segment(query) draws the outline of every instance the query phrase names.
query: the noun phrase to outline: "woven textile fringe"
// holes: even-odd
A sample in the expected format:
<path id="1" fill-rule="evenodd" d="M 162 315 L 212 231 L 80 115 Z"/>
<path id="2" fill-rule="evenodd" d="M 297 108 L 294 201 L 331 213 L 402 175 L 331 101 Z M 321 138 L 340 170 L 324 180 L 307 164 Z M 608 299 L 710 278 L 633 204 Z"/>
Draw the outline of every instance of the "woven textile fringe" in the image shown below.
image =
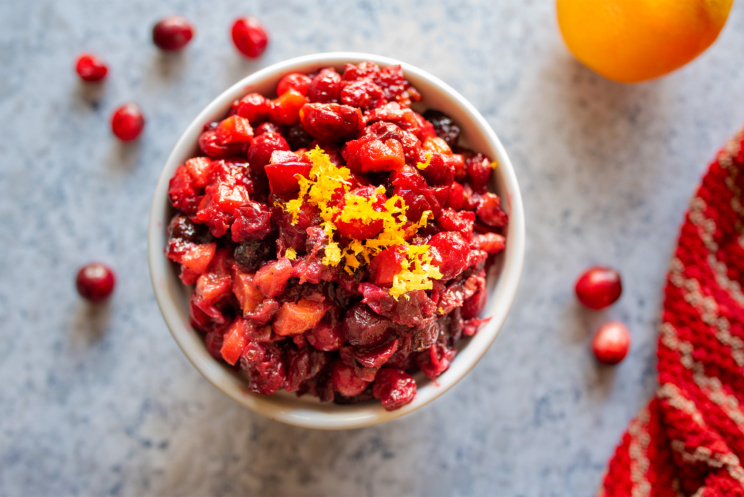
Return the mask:
<path id="1" fill-rule="evenodd" d="M 744 131 L 722 149 L 710 166 L 691 202 L 680 233 L 678 245 L 668 271 L 657 353 L 659 387 L 655 396 L 630 424 L 609 464 L 598 497 L 744 497 L 744 313 Z"/>

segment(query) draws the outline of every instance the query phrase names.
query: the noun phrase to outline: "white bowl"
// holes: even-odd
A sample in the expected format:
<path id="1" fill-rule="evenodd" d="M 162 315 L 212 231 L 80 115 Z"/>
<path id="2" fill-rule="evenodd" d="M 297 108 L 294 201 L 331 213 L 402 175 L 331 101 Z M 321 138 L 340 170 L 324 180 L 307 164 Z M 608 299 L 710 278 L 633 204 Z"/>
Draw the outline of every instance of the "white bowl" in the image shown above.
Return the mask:
<path id="1" fill-rule="evenodd" d="M 273 419 L 294 425 L 320 429 L 351 429 L 382 423 L 402 416 L 421 408 L 446 392 L 468 373 L 487 351 L 502 327 L 513 302 L 522 270 L 525 238 L 524 219 L 521 196 L 512 165 L 501 143 L 486 121 L 475 108 L 453 89 L 435 77 L 409 64 L 376 55 L 344 52 L 318 54 L 296 58 L 275 64 L 244 78 L 217 97 L 196 117 L 180 138 L 166 162 L 156 188 L 151 209 L 148 232 L 148 258 L 155 295 L 165 321 L 177 343 L 190 361 L 213 385 L 229 397 L 250 409 Z M 421 374 L 417 376 L 418 391 L 414 401 L 397 410 L 388 413 L 378 402 L 347 405 L 320 402 L 314 398 L 281 392 L 270 396 L 261 396 L 248 392 L 239 376 L 215 360 L 207 351 L 202 337 L 189 324 L 188 298 L 190 290 L 180 282 L 175 266 L 164 255 L 167 239 L 166 230 L 173 213 L 167 197 L 168 184 L 178 165 L 197 154 L 197 141 L 204 123 L 217 120 L 224 116 L 233 101 L 249 92 L 271 95 L 280 77 L 289 72 L 310 73 L 328 65 L 342 70 L 345 63 L 357 63 L 369 60 L 383 66 L 401 64 L 406 78 L 424 97 L 417 107 L 437 109 L 449 115 L 461 126 L 463 142 L 474 150 L 485 154 L 499 163 L 492 177 L 491 189 L 503 199 L 509 219 L 506 247 L 489 274 L 488 282 L 489 298 L 483 314 L 492 318 L 473 338 L 462 341 L 458 354 L 447 371 L 437 378 L 436 382 L 428 380 Z"/>

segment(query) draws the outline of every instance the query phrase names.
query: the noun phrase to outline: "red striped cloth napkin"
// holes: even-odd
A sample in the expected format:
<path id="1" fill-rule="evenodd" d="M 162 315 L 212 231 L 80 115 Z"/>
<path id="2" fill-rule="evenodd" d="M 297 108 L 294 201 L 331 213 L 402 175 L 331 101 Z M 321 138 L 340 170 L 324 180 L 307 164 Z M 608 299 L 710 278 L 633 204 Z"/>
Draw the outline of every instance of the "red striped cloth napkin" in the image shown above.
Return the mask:
<path id="1" fill-rule="evenodd" d="M 657 354 L 659 387 L 655 396 L 630 424 L 608 467 L 597 497 L 681 497 L 744 496 L 744 302 L 744 130 L 726 145 L 711 164 L 690 205 L 668 273 Z"/>

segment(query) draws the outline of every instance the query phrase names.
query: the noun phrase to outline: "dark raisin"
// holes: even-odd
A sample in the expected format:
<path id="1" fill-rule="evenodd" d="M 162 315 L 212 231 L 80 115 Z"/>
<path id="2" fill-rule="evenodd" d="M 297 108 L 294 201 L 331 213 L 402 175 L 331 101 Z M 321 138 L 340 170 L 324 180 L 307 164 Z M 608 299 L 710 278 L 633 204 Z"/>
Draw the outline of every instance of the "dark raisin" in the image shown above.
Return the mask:
<path id="1" fill-rule="evenodd" d="M 256 271 L 264 262 L 272 258 L 275 254 L 275 249 L 271 244 L 256 240 L 251 240 L 240 244 L 235 248 L 234 255 L 236 262 L 246 270 L 252 272 Z"/>
<path id="2" fill-rule="evenodd" d="M 422 116 L 429 121 L 433 126 L 438 136 L 444 140 L 451 148 L 457 144 L 461 131 L 459 126 L 447 115 L 437 110 L 429 109 Z"/>
<path id="3" fill-rule="evenodd" d="M 286 139 L 289 145 L 292 150 L 297 150 L 302 148 L 309 149 L 312 143 L 313 138 L 304 128 L 300 123 L 289 128 L 286 135 Z"/>

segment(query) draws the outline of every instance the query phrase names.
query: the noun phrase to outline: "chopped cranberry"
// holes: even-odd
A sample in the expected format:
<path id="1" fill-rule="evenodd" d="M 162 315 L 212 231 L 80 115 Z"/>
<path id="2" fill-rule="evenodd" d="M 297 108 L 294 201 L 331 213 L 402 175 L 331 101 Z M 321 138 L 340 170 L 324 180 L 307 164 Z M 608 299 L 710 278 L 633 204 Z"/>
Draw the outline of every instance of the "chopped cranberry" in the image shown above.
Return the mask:
<path id="1" fill-rule="evenodd" d="M 76 62 L 75 68 L 78 75 L 81 79 L 87 82 L 97 82 L 103 80 L 106 76 L 108 72 L 108 66 L 94 54 L 87 53 L 79 56 Z"/>
<path id="2" fill-rule="evenodd" d="M 307 95 L 310 102 L 327 103 L 339 101 L 341 92 L 343 87 L 341 77 L 333 68 L 324 68 L 314 77 L 308 89 Z"/>
<path id="3" fill-rule="evenodd" d="M 292 272 L 292 267 L 291 263 L 288 259 L 284 258 L 268 264 L 259 269 L 254 278 L 254 283 L 261 292 L 266 296 L 272 298 L 277 296 L 283 293 L 285 289 Z"/>
<path id="4" fill-rule="evenodd" d="M 233 143 L 225 145 L 220 144 L 216 129 L 211 129 L 201 133 L 199 140 L 199 146 L 202 152 L 212 158 L 225 158 L 242 154 L 245 150 L 247 145 L 246 143 Z"/>
<path id="5" fill-rule="evenodd" d="M 329 320 L 326 318 L 307 333 L 306 337 L 311 346 L 320 351 L 330 351 L 337 350 L 344 344 L 344 335 L 340 324 L 333 320 Z"/>
<path id="6" fill-rule="evenodd" d="M 465 165 L 468 179 L 470 184 L 477 193 L 484 193 L 487 191 L 490 179 L 493 169 L 491 160 L 484 155 L 479 153 L 465 160 Z"/>
<path id="7" fill-rule="evenodd" d="M 340 97 L 341 102 L 346 105 L 367 109 L 375 107 L 381 101 L 383 94 L 382 89 L 372 81 L 367 79 L 363 79 L 346 84 L 341 92 Z"/>
<path id="8" fill-rule="evenodd" d="M 277 85 L 277 95 L 281 95 L 292 89 L 303 95 L 307 95 L 309 87 L 312 81 L 310 77 L 301 73 L 289 73 L 282 77 Z"/>
<path id="9" fill-rule="evenodd" d="M 232 240 L 238 243 L 246 242 L 252 240 L 260 240 L 266 237 L 271 231 L 271 212 L 268 207 L 264 204 L 252 201 L 248 201 L 236 209 L 234 213 L 235 220 L 231 227 L 232 236 Z"/>
<path id="10" fill-rule="evenodd" d="M 355 374 L 354 368 L 338 360 L 331 366 L 331 377 L 334 390 L 347 397 L 352 397 L 361 394 L 370 383 L 361 379 Z"/>
<path id="11" fill-rule="evenodd" d="M 369 267 L 371 281 L 376 285 L 381 286 L 385 286 L 392 285 L 395 276 L 401 272 L 405 256 L 402 252 L 401 248 L 397 246 L 393 246 L 382 251 L 371 260 Z"/>
<path id="12" fill-rule="evenodd" d="M 390 320 L 382 317 L 373 312 L 366 304 L 359 303 L 347 311 L 343 323 L 343 330 L 346 341 L 352 345 L 367 347 L 379 345 L 384 342 L 389 338 L 393 324 Z"/>
<path id="13" fill-rule="evenodd" d="M 76 287 L 79 294 L 84 298 L 91 302 L 96 303 L 106 300 L 113 292 L 115 285 L 115 276 L 112 270 L 108 267 L 100 263 L 91 263 L 82 267 L 78 272 L 76 278 Z"/>
<path id="14" fill-rule="evenodd" d="M 622 361 L 628 353 L 631 339 L 630 334 L 626 326 L 619 322 L 609 322 L 602 325 L 595 334 L 592 343 L 592 349 L 597 359 L 604 364 L 613 365 Z"/>
<path id="15" fill-rule="evenodd" d="M 251 58 L 257 58 L 264 52 L 268 43 L 268 37 L 261 23 L 255 17 L 245 17 L 238 19 L 233 23 L 231 31 L 232 39 L 237 49 L 245 56 Z"/>
<path id="16" fill-rule="evenodd" d="M 205 340 L 205 345 L 208 351 L 214 358 L 219 360 L 222 359 L 221 350 L 223 343 L 223 337 L 224 333 L 220 330 L 212 330 L 206 333 Z"/>
<path id="17" fill-rule="evenodd" d="M 442 232 L 435 235 L 430 241 L 433 263 L 438 266 L 444 280 L 452 279 L 466 269 L 469 250 L 470 250 L 468 245 L 460 234 L 455 232 Z"/>
<path id="18" fill-rule="evenodd" d="M 253 142 L 248 149 L 248 159 L 251 169 L 263 174 L 264 166 L 269 165 L 273 152 L 278 150 L 287 152 L 290 148 L 285 138 L 278 133 L 270 132 L 266 132 L 254 138 Z"/>
<path id="19" fill-rule="evenodd" d="M 154 44 L 160 49 L 168 51 L 175 51 L 180 50 L 188 44 L 194 35 L 194 30 L 191 24 L 184 18 L 180 16 L 170 16 L 160 21 L 154 26 L 152 35 Z"/>
<path id="20" fill-rule="evenodd" d="M 269 102 L 263 95 L 256 93 L 250 93 L 237 102 L 236 114 L 249 120 L 252 125 L 267 118 L 269 114 Z M 256 135 L 261 134 L 257 132 Z"/>
<path id="21" fill-rule="evenodd" d="M 449 365 L 456 355 L 456 350 L 447 348 L 439 344 L 434 344 L 426 350 L 415 354 L 414 358 L 417 364 L 428 378 L 434 379 L 448 369 Z"/>
<path id="22" fill-rule="evenodd" d="M 617 271 L 608 267 L 595 266 L 590 268 L 583 273 L 577 281 L 575 287 L 576 294 L 580 302 L 587 307 L 596 310 L 605 308 L 617 301 L 622 293 L 622 283 L 620 275 Z"/>
<path id="23" fill-rule="evenodd" d="M 505 249 L 505 239 L 503 235 L 492 233 L 486 233 L 484 234 L 478 234 L 474 236 L 470 246 L 476 249 L 484 251 L 489 254 L 496 254 Z"/>
<path id="24" fill-rule="evenodd" d="M 304 105 L 300 111 L 300 119 L 305 130 L 315 138 L 323 142 L 333 142 L 354 136 L 364 127 L 363 117 L 359 109 L 347 105 L 310 103 Z"/>
<path id="25" fill-rule="evenodd" d="M 462 208 L 465 200 L 464 195 L 464 191 L 463 186 L 459 183 L 455 181 L 451 184 L 446 202 L 445 207 L 457 210 L 463 209 Z"/>
<path id="26" fill-rule="evenodd" d="M 248 383 L 248 388 L 251 392 L 263 395 L 269 395 L 277 391 L 285 386 L 287 379 L 286 365 L 279 347 L 275 344 L 264 344 L 249 342 L 244 349 L 240 361 L 240 367 L 246 372 Z"/>
<path id="27" fill-rule="evenodd" d="M 485 193 L 482 197 L 476 210 L 476 214 L 480 220 L 487 225 L 493 227 L 505 227 L 508 221 L 508 217 L 501 207 L 501 201 L 499 197 L 492 193 Z"/>
<path id="28" fill-rule="evenodd" d="M 456 211 L 452 209 L 443 209 L 437 217 L 437 222 L 444 231 L 456 231 L 460 233 L 466 241 L 471 240 L 473 236 L 473 229 L 475 218 L 475 213 L 467 211 Z"/>
<path id="29" fill-rule="evenodd" d="M 422 116 L 432 124 L 437 135 L 441 138 L 451 147 L 456 146 L 461 132 L 460 128 L 454 122 L 449 116 L 437 110 L 429 109 Z"/>
<path id="30" fill-rule="evenodd" d="M 278 125 L 274 123 L 266 121 L 268 122 L 264 122 L 254 129 L 254 137 L 257 137 L 262 134 L 270 132 L 275 133 L 280 135 L 283 133 L 282 128 Z"/>
<path id="31" fill-rule="evenodd" d="M 453 183 L 455 175 L 455 169 L 452 156 L 439 153 L 432 153 L 428 166 L 420 172 L 425 177 L 428 184 L 432 186 L 449 186 Z"/>
<path id="32" fill-rule="evenodd" d="M 112 133 L 119 139 L 126 142 L 134 140 L 140 136 L 145 124 L 145 119 L 139 107 L 133 103 L 128 103 L 116 109 L 112 116 L 111 123 Z"/>
<path id="33" fill-rule="evenodd" d="M 463 319 L 469 319 L 477 316 L 484 310 L 487 300 L 487 293 L 485 289 L 482 289 L 464 301 L 461 311 Z"/>
<path id="34" fill-rule="evenodd" d="M 300 110 L 307 102 L 305 96 L 293 89 L 289 89 L 270 103 L 270 108 L 269 115 L 272 121 L 278 124 L 287 126 L 297 124 L 300 120 Z"/>
<path id="35" fill-rule="evenodd" d="M 373 210 L 379 212 L 384 212 L 386 198 L 384 194 L 377 194 L 375 188 L 371 186 L 356 188 L 345 196 L 339 209 L 339 216 L 334 220 L 339 234 L 347 238 L 352 238 L 362 240 L 372 238 L 382 231 L 384 223 L 382 219 L 356 218 L 345 220 L 342 217 L 347 205 L 351 203 L 355 197 L 369 200 L 374 198 Z"/>
<path id="36" fill-rule="evenodd" d="M 352 352 L 354 359 L 363 366 L 369 368 L 379 368 L 386 363 L 398 348 L 399 342 L 396 338 L 384 344 L 370 348 L 355 348 Z"/>
<path id="37" fill-rule="evenodd" d="M 416 383 L 412 376 L 404 371 L 396 368 L 385 368 L 380 370 L 377 374 L 373 388 L 373 393 L 374 397 L 380 399 L 383 406 L 387 411 L 396 410 L 411 402 L 415 397 L 417 388 Z"/>
<path id="38" fill-rule="evenodd" d="M 275 163 L 273 159 L 271 164 L 265 166 L 264 170 L 267 175 L 271 192 L 281 197 L 285 197 L 297 192 L 300 188 L 300 177 L 308 178 L 312 168 L 312 164 L 297 158 L 291 151 L 290 153 L 294 159 L 285 160 L 279 159 L 280 162 Z M 273 154 L 281 153 L 278 151 Z"/>

